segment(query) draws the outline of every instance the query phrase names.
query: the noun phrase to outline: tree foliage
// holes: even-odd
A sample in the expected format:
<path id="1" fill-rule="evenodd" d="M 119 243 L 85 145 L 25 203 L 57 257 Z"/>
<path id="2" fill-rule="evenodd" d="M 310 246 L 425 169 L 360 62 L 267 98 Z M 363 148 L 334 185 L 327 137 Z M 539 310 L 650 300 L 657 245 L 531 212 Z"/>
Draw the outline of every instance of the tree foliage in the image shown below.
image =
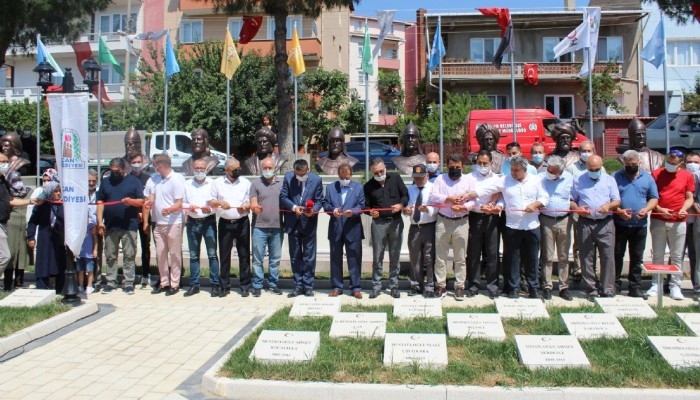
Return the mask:
<path id="1" fill-rule="evenodd" d="M 377 86 L 379 97 L 385 103 L 398 111 L 399 115 L 403 114 L 405 109 L 404 98 L 404 91 L 402 87 L 402 79 L 400 75 L 397 71 L 386 71 L 380 70 L 378 75 Z"/>
<path id="2" fill-rule="evenodd" d="M 26 98 L 22 101 L 13 101 L 15 102 L 0 101 L 0 125 L 6 128 L 7 132 L 15 131 L 21 132 L 23 127 L 27 126 L 31 128 L 33 134 L 36 134 L 37 114 L 37 107 L 36 103 L 31 103 Z M 42 154 L 53 154 L 53 143 L 52 141 L 48 107 L 45 102 L 41 108 L 40 120 L 41 132 L 40 130 L 41 148 Z M 30 149 L 25 149 L 25 151 L 33 151 Z"/>
<path id="3" fill-rule="evenodd" d="M 617 101 L 616 96 L 620 96 L 625 94 L 621 83 L 612 75 L 618 68 L 617 64 L 610 62 L 601 74 L 593 74 L 592 79 L 592 94 L 593 110 L 594 114 L 599 114 L 599 106 L 609 107 L 619 113 L 627 111 L 625 107 Z M 588 90 L 588 76 L 577 78 L 581 86 L 578 95 L 584 99 L 587 106 L 586 114 L 590 108 Z"/>
<path id="4" fill-rule="evenodd" d="M 328 71 L 321 67 L 316 70 L 308 72 L 302 78 L 302 88 L 300 92 L 299 113 L 300 124 L 305 128 L 307 144 L 314 136 L 323 143 L 322 138 L 335 126 L 339 126 L 345 130 L 346 126 L 343 119 L 343 114 L 349 102 L 349 79 L 348 75 L 338 70 Z"/>
<path id="5" fill-rule="evenodd" d="M 698 1 L 680 0 L 642 0 L 646 3 L 657 3 L 659 7 L 665 14 L 679 23 L 683 24 L 694 18 L 691 8 L 692 4 Z"/>
<path id="6" fill-rule="evenodd" d="M 683 111 L 696 111 L 700 110 L 700 75 L 697 75 L 696 78 L 694 92 L 684 92 L 684 96 Z"/>
<path id="7" fill-rule="evenodd" d="M 108 6 L 111 0 L 75 0 L 67 1 L 45 0 L 4 0 L 0 9 L 0 65 L 4 65 L 6 52 L 11 48 L 13 54 L 36 45 L 36 35 L 41 33 L 43 41 L 62 40 L 74 40 L 82 32 L 86 31 L 90 24 L 89 16 L 96 12 L 103 10 Z"/>

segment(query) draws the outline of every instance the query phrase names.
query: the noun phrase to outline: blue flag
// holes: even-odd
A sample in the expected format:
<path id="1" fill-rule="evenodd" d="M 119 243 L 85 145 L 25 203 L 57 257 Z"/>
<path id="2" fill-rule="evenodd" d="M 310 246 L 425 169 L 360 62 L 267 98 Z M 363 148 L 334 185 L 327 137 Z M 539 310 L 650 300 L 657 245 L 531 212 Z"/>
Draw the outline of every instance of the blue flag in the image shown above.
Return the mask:
<path id="1" fill-rule="evenodd" d="M 663 21 L 663 15 L 661 15 L 660 21 L 653 35 L 641 52 L 641 57 L 645 60 L 653 65 L 657 68 L 664 63 L 666 56 L 666 40 Z"/>
<path id="2" fill-rule="evenodd" d="M 180 72 L 180 68 L 170 39 L 170 34 L 166 35 L 165 64 L 165 73 L 168 78 L 173 74 Z"/>
<path id="3" fill-rule="evenodd" d="M 57 77 L 64 77 L 63 71 L 52 56 L 41 40 L 39 35 L 37 35 L 37 65 L 43 61 L 47 61 L 56 71 L 52 74 Z"/>
<path id="4" fill-rule="evenodd" d="M 435 34 L 430 55 L 429 60 L 428 66 L 428 70 L 432 73 L 439 64 L 440 63 L 440 59 L 445 57 L 446 53 L 443 41 L 442 40 L 440 32 L 441 32 L 440 24 L 438 24 Z"/>

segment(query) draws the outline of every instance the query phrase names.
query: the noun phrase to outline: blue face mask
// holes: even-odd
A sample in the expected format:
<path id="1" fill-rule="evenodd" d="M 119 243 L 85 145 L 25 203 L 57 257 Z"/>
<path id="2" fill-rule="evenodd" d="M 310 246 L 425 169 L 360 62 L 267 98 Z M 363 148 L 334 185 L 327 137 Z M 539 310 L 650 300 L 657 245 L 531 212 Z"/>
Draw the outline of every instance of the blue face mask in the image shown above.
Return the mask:
<path id="1" fill-rule="evenodd" d="M 599 170 L 597 171 L 587 171 L 588 176 L 592 179 L 595 180 L 599 179 L 601 175 L 601 171 Z"/>
<path id="2" fill-rule="evenodd" d="M 488 173 L 490 172 L 490 167 L 488 166 L 477 166 L 476 168 L 477 172 L 484 176 L 489 174 Z"/>
<path id="3" fill-rule="evenodd" d="M 538 164 L 542 163 L 544 159 L 544 154 L 532 154 L 532 162 Z"/>

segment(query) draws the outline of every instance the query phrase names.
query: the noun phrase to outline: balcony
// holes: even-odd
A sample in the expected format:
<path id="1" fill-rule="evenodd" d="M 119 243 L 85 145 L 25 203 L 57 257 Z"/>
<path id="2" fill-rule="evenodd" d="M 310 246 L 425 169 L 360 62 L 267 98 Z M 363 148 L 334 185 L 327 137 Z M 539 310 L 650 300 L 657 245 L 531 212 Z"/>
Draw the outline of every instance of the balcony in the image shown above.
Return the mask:
<path id="1" fill-rule="evenodd" d="M 16 101 L 24 101 L 25 97 L 30 102 L 36 102 L 38 92 L 42 89 L 36 86 L 29 86 L 27 87 L 7 87 L 0 88 L 0 101 L 5 101 L 9 102 Z M 124 83 L 119 83 L 117 84 L 105 84 L 106 93 L 110 100 L 114 103 L 123 101 Z M 89 100 L 91 104 L 97 101 L 96 96 L 92 95 Z M 83 88 L 82 82 L 82 78 L 77 78 L 76 80 L 79 86 Z"/>
<path id="2" fill-rule="evenodd" d="M 396 115 L 380 114 L 378 117 L 378 124 L 381 126 L 391 126 L 395 125 L 398 118 L 398 116 Z"/>
<path id="3" fill-rule="evenodd" d="M 504 63 L 499 71 L 496 67 L 489 63 L 476 63 L 463 61 L 461 62 L 443 62 L 443 79 L 452 80 L 500 81 L 510 81 L 510 63 Z M 581 63 L 543 63 L 536 63 L 539 68 L 539 80 L 556 81 L 566 81 L 575 80 L 581 67 Z M 514 76 L 516 80 L 523 80 L 523 69 L 524 63 L 515 63 Z M 596 63 L 594 67 L 593 72 L 597 74 L 601 73 L 607 68 L 607 63 Z M 613 72 L 613 76 L 619 79 L 622 74 L 622 64 L 616 64 L 617 70 Z M 431 75 L 431 79 L 437 81 L 438 78 L 437 71 Z"/>
<path id="4" fill-rule="evenodd" d="M 400 68 L 400 62 L 398 59 L 394 58 L 387 58 L 379 57 L 378 60 L 378 69 L 399 70 Z"/>
<path id="5" fill-rule="evenodd" d="M 212 3 L 208 1 L 204 1 L 200 0 L 199 1 L 191 0 L 179 0 L 179 10 L 183 12 L 183 14 L 188 15 L 206 15 L 214 13 L 214 8 Z"/>

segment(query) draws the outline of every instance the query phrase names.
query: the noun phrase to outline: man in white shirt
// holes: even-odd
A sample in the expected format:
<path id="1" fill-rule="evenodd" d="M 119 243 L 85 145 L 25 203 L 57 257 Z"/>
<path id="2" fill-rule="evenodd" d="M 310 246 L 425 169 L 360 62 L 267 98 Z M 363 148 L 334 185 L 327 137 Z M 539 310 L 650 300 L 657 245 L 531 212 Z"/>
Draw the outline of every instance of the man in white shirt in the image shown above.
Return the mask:
<path id="1" fill-rule="evenodd" d="M 248 217 L 250 205 L 249 198 L 251 184 L 249 180 L 241 176 L 241 164 L 236 158 L 229 158 L 225 164 L 225 176 L 218 179 L 213 183 L 212 198 L 209 202 L 210 206 L 217 207 L 217 214 L 219 218 L 218 227 L 218 234 L 220 257 L 220 297 L 225 297 L 230 293 L 231 255 L 234 241 L 239 259 L 239 283 L 242 297 L 249 297 L 251 282 L 250 253 L 250 222 Z"/>
<path id="2" fill-rule="evenodd" d="M 169 297 L 179 292 L 182 267 L 182 223 L 183 215 L 182 208 L 185 195 L 185 178 L 172 170 L 170 157 L 164 154 L 155 155 L 153 160 L 155 172 L 148 181 L 144 191 L 146 197 L 145 208 L 152 207 L 152 219 L 155 225 L 154 232 L 160 281 L 160 285 L 151 292 L 155 294 L 165 292 Z M 147 229 L 149 225 L 145 217 L 142 229 Z M 170 258 L 170 271 L 168 271 L 168 262 Z M 144 214 L 148 211 L 144 210 Z"/>
<path id="3" fill-rule="evenodd" d="M 404 208 L 403 213 L 411 218 L 411 222 L 408 234 L 408 244 L 410 251 L 410 266 L 409 275 L 412 286 L 408 296 L 414 296 L 421 293 L 426 297 L 434 297 L 434 281 L 435 237 L 437 216 L 435 208 L 426 204 L 433 185 L 429 180 L 429 172 L 425 164 L 413 165 L 412 176 L 415 183 L 408 188 L 409 201 L 408 207 Z"/>
<path id="4" fill-rule="evenodd" d="M 508 298 L 518 298 L 521 278 L 520 270 L 521 258 L 525 269 L 525 273 L 529 288 L 529 298 L 540 298 L 539 283 L 540 225 L 537 211 L 548 204 L 549 196 L 544 187 L 540 178 L 527 173 L 528 161 L 523 157 L 517 157 L 511 160 L 511 174 L 506 176 L 502 179 L 494 180 L 473 192 L 467 197 L 482 196 L 502 192 L 506 210 L 506 225 L 503 232 L 504 248 L 503 268 L 504 280 L 504 292 L 508 293 Z"/>
<path id="5" fill-rule="evenodd" d="M 186 212 L 187 216 L 186 229 L 190 259 L 190 287 L 185 294 L 185 298 L 200 292 L 200 250 L 202 239 L 204 239 L 209 262 L 210 280 L 212 287 L 211 297 L 219 297 L 219 266 L 217 254 L 217 240 L 216 217 L 208 203 L 212 198 L 213 181 L 207 177 L 207 160 L 203 159 L 193 161 L 194 178 L 188 181 L 185 188 L 186 197 L 184 207 L 190 209 Z"/>

